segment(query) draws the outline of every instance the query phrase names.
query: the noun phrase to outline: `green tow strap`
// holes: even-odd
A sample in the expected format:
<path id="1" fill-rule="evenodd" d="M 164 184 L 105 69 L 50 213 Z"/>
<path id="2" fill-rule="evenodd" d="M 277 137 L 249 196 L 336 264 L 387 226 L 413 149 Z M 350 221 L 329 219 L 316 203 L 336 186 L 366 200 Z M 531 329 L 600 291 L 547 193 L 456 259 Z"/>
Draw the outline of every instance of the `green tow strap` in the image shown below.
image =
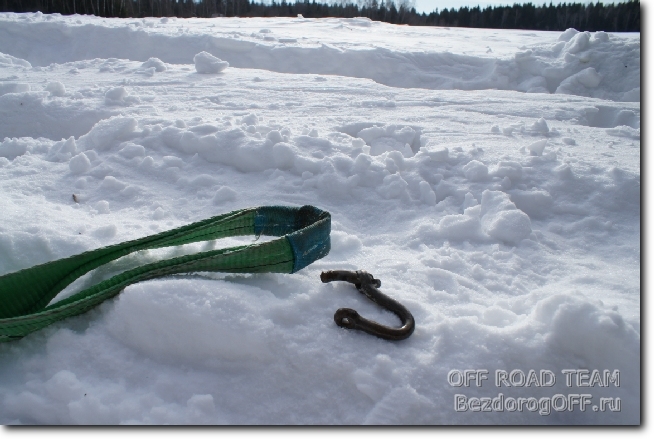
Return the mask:
<path id="1" fill-rule="evenodd" d="M 331 218 L 329 213 L 311 206 L 296 207 L 266 206 L 239 210 L 154 235 L 97 249 L 15 272 L 0 277 L 0 342 L 17 339 L 65 318 L 83 313 L 107 299 L 116 295 L 129 285 L 142 281 L 172 274 L 209 271 L 236 273 L 293 273 L 328 254 L 330 247 Z M 281 238 L 262 243 L 215 250 L 158 261 L 123 272 L 47 307 L 53 298 L 79 277 L 109 262 L 139 250 L 154 249 L 241 235 L 261 235 L 280 236 Z"/>

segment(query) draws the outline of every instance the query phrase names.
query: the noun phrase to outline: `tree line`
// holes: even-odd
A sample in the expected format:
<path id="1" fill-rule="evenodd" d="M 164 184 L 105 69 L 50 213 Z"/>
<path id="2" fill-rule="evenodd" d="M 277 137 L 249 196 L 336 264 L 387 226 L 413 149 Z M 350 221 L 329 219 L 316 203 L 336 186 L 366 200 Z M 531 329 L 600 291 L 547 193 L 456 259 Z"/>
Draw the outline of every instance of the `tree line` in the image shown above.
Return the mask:
<path id="1" fill-rule="evenodd" d="M 534 5 L 530 2 L 510 6 L 466 7 L 435 10 L 429 14 L 416 12 L 412 0 L 353 0 L 335 0 L 331 3 L 318 3 L 314 0 L 301 0 L 264 3 L 247 0 L 0 0 L 0 12 L 35 12 L 69 14 L 87 14 L 105 17 L 157 17 L 174 16 L 182 18 L 197 17 L 237 16 L 244 17 L 295 17 L 299 14 L 306 18 L 341 17 L 347 18 L 360 17 L 396 24 L 459 27 L 561 31 L 571 27 L 581 31 L 640 32 L 640 0 L 632 0 L 616 4 L 590 3 L 586 4 L 572 3 Z"/>

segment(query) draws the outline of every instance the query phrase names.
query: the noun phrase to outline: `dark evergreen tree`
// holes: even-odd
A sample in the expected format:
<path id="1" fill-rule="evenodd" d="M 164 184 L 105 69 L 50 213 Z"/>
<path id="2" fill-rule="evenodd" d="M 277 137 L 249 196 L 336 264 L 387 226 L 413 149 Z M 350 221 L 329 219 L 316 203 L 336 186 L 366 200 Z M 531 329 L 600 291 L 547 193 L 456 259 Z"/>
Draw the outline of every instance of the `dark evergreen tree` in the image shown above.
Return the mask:
<path id="1" fill-rule="evenodd" d="M 428 14 L 418 14 L 408 0 L 355 0 L 334 0 L 330 3 L 320 3 L 315 0 L 284 0 L 267 3 L 245 0 L 0 0 L 0 12 L 34 12 L 70 14 L 88 14 L 106 17 L 155 17 L 174 16 L 186 18 L 191 17 L 239 16 L 246 17 L 260 16 L 265 17 L 294 17 L 299 14 L 308 18 L 335 17 L 367 17 L 374 20 L 398 24 L 440 26 L 561 31 L 571 27 L 583 31 L 640 32 L 640 0 L 631 0 L 621 3 L 605 5 L 601 2 L 584 4 L 576 3 L 536 6 L 530 2 L 520 5 L 487 7 L 482 10 L 479 6 L 468 8 L 435 10 Z"/>

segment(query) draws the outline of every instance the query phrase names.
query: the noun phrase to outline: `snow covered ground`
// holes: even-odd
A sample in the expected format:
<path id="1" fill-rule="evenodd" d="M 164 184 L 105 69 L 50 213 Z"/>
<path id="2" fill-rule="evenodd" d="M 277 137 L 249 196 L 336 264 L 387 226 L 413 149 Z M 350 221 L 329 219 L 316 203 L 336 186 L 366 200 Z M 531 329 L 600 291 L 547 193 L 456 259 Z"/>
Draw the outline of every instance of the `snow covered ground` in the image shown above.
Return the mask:
<path id="1" fill-rule="evenodd" d="M 18 341 L 0 344 L 0 422 L 7 424 L 634 424 L 640 421 L 640 34 L 533 32 L 397 26 L 360 19 L 103 19 L 94 17 L 4 13 L 0 23 L 0 275 L 95 248 L 140 237 L 241 208 L 268 204 L 315 205 L 332 213 L 332 253 L 296 274 L 233 275 L 204 273 L 139 283 L 86 314 L 60 322 Z M 408 306 L 417 321 L 415 333 L 406 341 L 390 342 L 336 327 L 331 316 L 338 307 L 353 307 L 366 317 L 394 326 L 399 320 L 363 297 L 349 284 L 321 284 L 318 274 L 327 269 L 366 269 L 382 281 L 382 290 Z M 68 294 L 135 265 L 159 258 L 251 241 L 250 237 L 133 254 L 86 276 L 62 294 Z M 496 373 L 516 371 L 512 378 L 539 376 L 524 386 L 496 386 Z M 488 380 L 457 386 L 465 370 L 488 370 Z M 592 395 L 583 412 L 573 395 Z M 549 372 L 556 378 L 553 386 L 542 385 Z M 599 398 L 614 398 L 601 407 Z"/>

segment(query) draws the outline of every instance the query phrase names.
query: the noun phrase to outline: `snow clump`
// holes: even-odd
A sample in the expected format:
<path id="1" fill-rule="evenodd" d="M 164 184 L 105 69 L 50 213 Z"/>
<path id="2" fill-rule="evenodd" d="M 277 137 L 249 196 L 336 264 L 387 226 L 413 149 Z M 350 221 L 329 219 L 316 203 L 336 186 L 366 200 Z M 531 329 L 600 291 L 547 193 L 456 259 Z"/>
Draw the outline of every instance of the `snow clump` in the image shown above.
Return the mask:
<path id="1" fill-rule="evenodd" d="M 529 216 L 517 208 L 514 203 L 510 201 L 509 197 L 505 192 L 485 190 L 482 194 L 481 207 L 480 213 L 482 230 L 491 237 L 506 243 L 515 245 L 523 239 L 528 237 L 532 231 Z"/>
<path id="2" fill-rule="evenodd" d="M 51 96 L 61 97 L 65 96 L 66 92 L 65 86 L 60 82 L 58 81 L 52 81 L 47 84 L 45 88 L 45 91 L 49 92 Z"/>
<path id="3" fill-rule="evenodd" d="M 229 67 L 229 63 L 218 58 L 204 51 L 199 53 L 194 56 L 193 60 L 195 64 L 196 71 L 201 74 L 205 74 L 218 73 L 224 70 Z"/>
<path id="4" fill-rule="evenodd" d="M 162 72 L 166 71 L 166 67 L 164 63 L 158 58 L 153 57 L 148 59 L 148 61 L 144 62 L 141 67 L 144 69 L 154 68 L 156 72 Z"/>

